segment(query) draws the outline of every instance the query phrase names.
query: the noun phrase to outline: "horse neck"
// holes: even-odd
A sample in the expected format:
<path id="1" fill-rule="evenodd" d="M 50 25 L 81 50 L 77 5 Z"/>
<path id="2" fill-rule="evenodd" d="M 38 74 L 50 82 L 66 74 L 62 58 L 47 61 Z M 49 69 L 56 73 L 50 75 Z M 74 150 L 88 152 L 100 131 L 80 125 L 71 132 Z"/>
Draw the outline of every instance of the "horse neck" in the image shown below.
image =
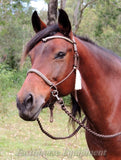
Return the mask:
<path id="1" fill-rule="evenodd" d="M 102 118 L 106 120 L 109 116 L 110 117 L 113 111 L 114 99 L 114 94 L 118 94 L 117 93 L 116 86 L 115 88 L 113 84 L 117 82 L 117 78 L 112 78 L 116 73 L 117 67 L 116 69 L 115 64 L 116 62 L 118 66 L 121 70 L 121 63 L 116 59 L 110 55 L 105 55 L 108 57 L 104 57 L 105 54 L 103 50 L 92 44 L 78 40 L 77 39 L 77 43 L 80 60 L 80 64 L 79 68 L 82 78 L 82 90 L 78 92 L 78 99 L 81 106 L 83 110 L 92 123 L 97 125 L 98 124 L 102 122 Z M 114 64 L 111 64 L 112 59 Z M 118 84 L 116 84 L 117 86 L 118 88 Z"/>
<path id="2" fill-rule="evenodd" d="M 98 50 L 101 50 L 96 46 L 90 43 L 81 41 L 80 45 L 79 43 L 78 45 L 78 49 L 80 60 L 80 67 L 79 65 L 80 72 L 82 76 L 83 81 L 88 88 L 89 89 L 94 88 L 96 85 L 96 87 L 100 87 L 101 84 L 102 86 L 102 81 L 99 80 L 106 80 L 106 77 L 103 75 L 107 74 L 105 73 L 106 71 L 106 67 L 108 72 L 108 68 L 109 69 L 107 64 L 105 64 L 107 62 L 101 62 L 102 57 L 104 57 L 99 53 L 102 52 Z M 105 67 L 103 66 L 105 65 Z"/>

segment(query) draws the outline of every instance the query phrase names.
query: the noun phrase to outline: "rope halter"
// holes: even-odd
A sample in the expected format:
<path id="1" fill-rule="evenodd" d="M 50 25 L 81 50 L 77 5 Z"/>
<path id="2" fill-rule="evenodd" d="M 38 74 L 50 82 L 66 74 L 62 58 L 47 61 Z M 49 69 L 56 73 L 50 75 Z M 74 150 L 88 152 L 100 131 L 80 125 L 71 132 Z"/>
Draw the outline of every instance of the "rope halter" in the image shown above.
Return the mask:
<path id="1" fill-rule="evenodd" d="M 75 89 L 77 90 L 82 89 L 81 84 L 81 76 L 79 71 L 78 68 L 79 55 L 77 49 L 77 45 L 73 36 L 73 40 L 70 39 L 66 37 L 62 36 L 51 36 L 49 37 L 43 38 L 42 41 L 43 42 L 45 43 L 46 42 L 53 39 L 63 39 L 71 43 L 72 45 L 73 43 L 74 53 L 75 53 L 74 56 L 74 64 L 72 69 L 68 75 L 63 79 L 59 82 L 55 84 L 54 84 L 42 73 L 38 70 L 36 69 L 32 69 L 28 70 L 27 74 L 31 73 L 35 73 L 39 76 L 51 87 L 57 88 L 56 87 L 56 86 L 62 83 L 68 78 L 70 77 L 70 76 L 74 71 L 75 69 L 76 71 L 76 78 L 75 83 L 76 81 L 75 85 Z"/>

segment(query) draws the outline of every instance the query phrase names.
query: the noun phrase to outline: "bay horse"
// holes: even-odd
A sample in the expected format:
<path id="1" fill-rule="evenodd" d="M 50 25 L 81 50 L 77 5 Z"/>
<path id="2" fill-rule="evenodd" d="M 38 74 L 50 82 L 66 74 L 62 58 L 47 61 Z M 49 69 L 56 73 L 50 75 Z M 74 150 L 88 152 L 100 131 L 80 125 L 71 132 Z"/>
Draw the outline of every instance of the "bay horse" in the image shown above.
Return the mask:
<path id="1" fill-rule="evenodd" d="M 36 34 L 28 43 L 24 54 L 23 59 L 28 55 L 30 56 L 31 60 L 32 68 L 28 73 L 26 78 L 20 90 L 17 95 L 17 108 L 18 108 L 20 117 L 28 121 L 33 121 L 37 119 L 40 112 L 46 105 L 47 107 L 48 102 L 52 96 L 51 93 L 51 89 L 56 86 L 59 96 L 65 96 L 71 94 L 73 98 L 77 103 L 72 109 L 72 113 L 75 117 L 82 109 L 87 118 L 87 124 L 88 128 L 94 131 L 99 134 L 108 135 L 114 134 L 121 131 L 121 63 L 121 59 L 117 55 L 110 51 L 104 48 L 99 46 L 87 38 L 80 37 L 73 34 L 71 28 L 71 24 L 69 18 L 67 14 L 64 10 L 60 9 L 59 11 L 58 24 L 50 26 L 46 26 L 46 25 L 39 17 L 36 11 L 32 14 L 32 24 Z M 98 137 L 86 131 L 86 138 L 88 146 L 90 151 L 106 151 L 106 155 L 92 155 L 97 160 L 121 160 L 121 136 L 110 138 L 104 138 Z M 82 88 L 76 91 L 76 98 L 75 95 L 75 81 L 76 73 L 74 68 L 75 60 L 75 54 L 78 50 L 78 70 L 81 75 L 81 82 Z M 52 102 L 56 102 L 55 98 L 53 98 Z M 53 86 L 50 88 L 51 84 Z M 77 50 L 74 49 L 77 47 Z"/>

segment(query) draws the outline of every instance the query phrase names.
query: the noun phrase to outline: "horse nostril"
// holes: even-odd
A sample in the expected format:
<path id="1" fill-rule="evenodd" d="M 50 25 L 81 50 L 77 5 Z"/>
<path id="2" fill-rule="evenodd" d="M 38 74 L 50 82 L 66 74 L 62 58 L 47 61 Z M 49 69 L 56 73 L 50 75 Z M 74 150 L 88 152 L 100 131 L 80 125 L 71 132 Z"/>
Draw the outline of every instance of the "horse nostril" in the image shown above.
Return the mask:
<path id="1" fill-rule="evenodd" d="M 32 94 L 28 94 L 25 100 L 25 104 L 26 108 L 30 108 L 32 106 L 33 102 L 33 95 Z"/>

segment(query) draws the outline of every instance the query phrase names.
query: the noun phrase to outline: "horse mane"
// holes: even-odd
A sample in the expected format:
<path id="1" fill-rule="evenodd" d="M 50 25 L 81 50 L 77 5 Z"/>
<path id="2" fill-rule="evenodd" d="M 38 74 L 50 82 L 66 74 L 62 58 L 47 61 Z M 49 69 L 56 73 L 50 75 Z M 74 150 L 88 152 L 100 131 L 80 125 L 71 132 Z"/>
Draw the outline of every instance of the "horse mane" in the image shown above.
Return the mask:
<path id="1" fill-rule="evenodd" d="M 81 116 L 81 108 L 73 95 L 71 93 L 71 99 L 72 105 L 71 112 L 74 117 L 76 117 L 80 118 Z M 75 129 L 75 123 L 70 117 L 69 122 L 73 124 L 72 125 Z"/>
<path id="2" fill-rule="evenodd" d="M 84 36 L 82 36 L 74 35 L 81 40 L 89 43 L 97 47 L 105 52 L 106 52 L 116 57 L 121 60 L 121 57 L 120 57 L 112 51 L 101 46 L 96 43 L 88 37 Z"/>
<path id="3" fill-rule="evenodd" d="M 81 36 L 75 35 L 76 37 L 83 41 L 85 41 L 97 46 L 99 46 L 97 44 L 88 37 L 86 36 Z"/>

